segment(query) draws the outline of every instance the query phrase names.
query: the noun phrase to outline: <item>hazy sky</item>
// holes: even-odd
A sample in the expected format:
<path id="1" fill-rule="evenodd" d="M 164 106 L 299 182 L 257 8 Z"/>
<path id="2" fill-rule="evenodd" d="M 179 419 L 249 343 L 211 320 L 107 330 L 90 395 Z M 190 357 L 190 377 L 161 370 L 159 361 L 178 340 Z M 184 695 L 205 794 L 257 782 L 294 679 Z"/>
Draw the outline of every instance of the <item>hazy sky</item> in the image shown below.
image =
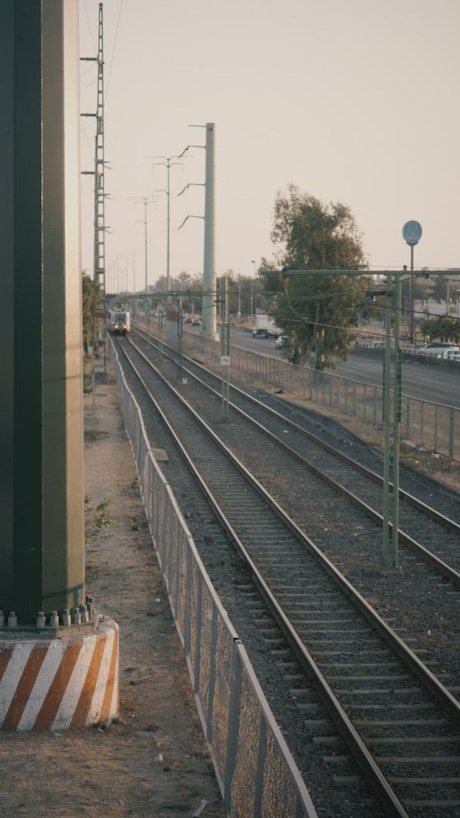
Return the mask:
<path id="1" fill-rule="evenodd" d="M 176 157 L 188 145 L 204 145 L 205 129 L 191 126 L 215 123 L 215 266 L 218 276 L 231 268 L 236 274 L 251 275 L 262 257 L 274 256 L 270 236 L 275 196 L 291 183 L 324 202 L 348 204 L 356 220 L 371 269 L 385 269 L 410 264 L 410 251 L 401 234 L 405 221 L 419 220 L 424 233 L 414 252 L 415 267 L 460 268 L 460 126 L 459 59 L 460 0 L 192 0 L 104 0 L 104 9 L 105 160 L 111 165 L 105 175 L 106 223 L 111 228 L 106 240 L 107 289 L 144 287 L 144 197 L 155 200 L 147 205 L 148 281 L 153 284 L 166 270 L 166 203 L 167 171 L 161 156 Z M 203 272 L 203 218 L 191 218 L 178 230 L 186 216 L 204 216 L 205 151 L 197 146 L 170 169 L 170 224 L 171 274 Z M 82 267 L 92 272 L 94 192 L 93 176 L 82 176 Z M 80 56 L 96 57 L 99 0 L 81 0 Z M 96 64 L 81 62 L 81 112 L 96 112 Z M 82 117 L 82 171 L 94 168 L 94 118 Z"/>

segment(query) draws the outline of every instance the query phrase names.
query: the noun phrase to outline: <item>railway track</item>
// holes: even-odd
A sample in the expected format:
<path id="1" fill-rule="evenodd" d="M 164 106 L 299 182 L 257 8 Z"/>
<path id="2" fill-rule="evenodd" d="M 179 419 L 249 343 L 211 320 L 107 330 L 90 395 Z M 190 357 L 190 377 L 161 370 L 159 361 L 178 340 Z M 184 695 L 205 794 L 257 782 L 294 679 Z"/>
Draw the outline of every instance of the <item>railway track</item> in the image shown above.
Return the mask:
<path id="1" fill-rule="evenodd" d="M 185 405 L 181 392 L 193 393 L 195 405 L 217 404 L 218 398 L 197 398 L 201 385 L 185 383 L 184 369 L 176 391 L 154 372 L 148 359 L 125 342 L 119 345 L 131 360 L 139 375 L 131 376 L 133 386 L 139 376 L 158 401 L 166 405 L 171 436 L 180 431 L 193 473 L 194 488 L 177 486 L 179 503 L 181 490 L 190 498 L 198 483 L 209 488 L 209 502 L 228 533 L 217 541 L 216 522 L 210 522 L 207 507 L 199 513 L 213 542 L 205 544 L 210 574 L 225 602 L 237 588 L 239 601 L 232 603 L 236 611 L 244 598 L 244 611 L 255 611 L 249 622 L 259 624 L 259 638 L 268 644 L 269 655 L 276 668 L 277 692 L 273 698 L 284 706 L 278 707 L 281 722 L 294 707 L 298 732 L 292 735 L 292 746 L 323 748 L 322 757 L 335 785 L 353 787 L 356 777 L 354 757 L 370 788 L 378 793 L 372 807 L 365 796 L 363 813 L 354 802 L 352 814 L 430 816 L 453 814 L 460 806 L 456 769 L 459 759 L 459 708 L 452 680 L 433 656 L 423 662 L 389 626 L 297 524 L 291 508 L 287 511 L 263 488 L 262 481 L 245 469 L 241 458 L 232 455 L 228 446 L 222 447 L 210 425 L 199 421 L 196 411 Z M 218 420 L 219 433 L 237 437 L 241 447 L 251 450 L 254 462 L 254 431 L 242 435 L 243 415 L 237 430 Z M 232 590 L 225 582 L 232 544 L 238 547 Z M 260 474 L 271 468 L 264 461 L 256 467 Z M 342 815 L 335 802 L 333 812 L 323 811 L 324 815 Z M 193 517 L 199 505 L 195 498 L 189 515 Z M 139 399 L 148 413 L 146 392 Z M 273 482 L 273 452 L 269 452 Z M 454 590 L 454 578 L 444 579 Z M 248 635 L 252 625 L 245 624 Z"/>
<path id="2" fill-rule="evenodd" d="M 297 418 L 292 408 L 273 404 L 273 398 L 267 395 L 261 399 L 240 388 L 231 385 L 231 411 L 240 413 L 256 426 L 269 440 L 289 451 L 294 459 L 341 494 L 381 526 L 383 522 L 383 477 L 375 471 L 382 465 L 380 455 L 370 453 L 368 447 L 361 447 L 357 456 L 365 456 L 367 463 L 352 457 L 350 453 L 338 448 L 337 441 L 327 443 L 323 430 L 316 435 L 311 428 L 311 419 L 297 411 Z M 398 531 L 398 543 L 411 550 L 418 559 L 430 561 L 441 575 L 450 579 L 456 584 L 460 584 L 460 498 L 443 490 L 437 500 L 443 504 L 442 510 L 433 506 L 433 484 L 425 489 L 425 501 L 415 496 L 414 491 L 420 492 L 420 485 L 406 477 L 408 489 L 400 488 L 400 527 Z M 193 379 L 209 389 L 216 398 L 220 398 L 221 376 L 189 358 L 181 356 L 181 376 Z M 138 334 L 154 350 L 158 345 L 143 331 Z M 422 542 L 415 538 L 411 532 L 421 532 Z M 171 351 L 170 361 L 175 363 L 175 352 Z M 213 419 L 208 411 L 209 422 Z M 211 411 L 215 416 L 215 407 Z"/>

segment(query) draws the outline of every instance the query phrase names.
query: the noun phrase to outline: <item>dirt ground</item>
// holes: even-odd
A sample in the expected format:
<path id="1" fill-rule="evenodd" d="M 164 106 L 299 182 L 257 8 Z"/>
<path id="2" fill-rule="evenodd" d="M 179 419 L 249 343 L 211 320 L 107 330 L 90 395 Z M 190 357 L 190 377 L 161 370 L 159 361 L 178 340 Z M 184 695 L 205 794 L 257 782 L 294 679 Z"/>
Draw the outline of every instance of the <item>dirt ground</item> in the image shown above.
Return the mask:
<path id="1" fill-rule="evenodd" d="M 196 711 L 179 639 L 175 630 L 144 515 L 131 451 L 124 432 L 115 384 L 97 386 L 95 397 L 85 395 L 85 493 L 88 497 L 85 516 L 88 528 L 86 591 L 95 597 L 96 609 L 117 622 L 120 629 L 120 718 L 108 728 L 95 727 L 63 734 L 0 732 L 0 818 L 78 818 L 199 818 L 224 818 L 221 796 Z"/>

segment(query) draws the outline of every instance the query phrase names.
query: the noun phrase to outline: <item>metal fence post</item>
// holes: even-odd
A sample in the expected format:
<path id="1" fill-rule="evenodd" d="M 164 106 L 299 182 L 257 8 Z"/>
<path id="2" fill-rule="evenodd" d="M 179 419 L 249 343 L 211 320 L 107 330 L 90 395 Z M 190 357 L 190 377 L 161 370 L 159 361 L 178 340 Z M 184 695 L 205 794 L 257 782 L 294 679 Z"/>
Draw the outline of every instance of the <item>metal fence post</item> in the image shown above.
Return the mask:
<path id="1" fill-rule="evenodd" d="M 264 771 L 266 754 L 267 732 L 267 726 L 265 720 L 261 717 L 259 725 L 259 736 L 257 758 L 257 764 L 255 780 L 254 814 L 254 818 L 263 818 L 262 811 L 262 803 L 263 787 Z"/>
<path id="2" fill-rule="evenodd" d="M 242 673 L 241 661 L 238 652 L 238 639 L 233 642 L 232 671 L 232 680 L 231 693 L 229 705 L 229 725 L 227 741 L 226 766 L 224 777 L 224 806 L 226 815 L 231 815 L 231 810 L 232 784 L 235 770 L 238 746 L 239 718 L 241 697 Z"/>
<path id="3" fill-rule="evenodd" d="M 452 461 L 454 459 L 455 451 L 454 447 L 455 435 L 455 422 L 454 424 L 455 416 L 455 412 L 452 406 L 449 413 L 449 456 Z"/>
<path id="4" fill-rule="evenodd" d="M 196 627 L 195 640 L 195 651 L 193 669 L 193 683 L 194 693 L 198 695 L 200 682 L 201 646 L 202 622 L 202 603 L 203 577 L 200 571 L 198 572 L 197 581 L 197 592 L 195 604 L 195 623 Z"/>
<path id="5" fill-rule="evenodd" d="M 216 658 L 217 632 L 217 612 L 216 605 L 213 603 L 211 625 L 211 637 L 209 649 L 210 662 L 209 663 L 209 677 L 208 704 L 206 720 L 207 724 L 207 738 L 209 742 L 212 742 L 213 734 L 213 717 L 214 695 L 216 676 L 216 668 L 215 664 Z"/>

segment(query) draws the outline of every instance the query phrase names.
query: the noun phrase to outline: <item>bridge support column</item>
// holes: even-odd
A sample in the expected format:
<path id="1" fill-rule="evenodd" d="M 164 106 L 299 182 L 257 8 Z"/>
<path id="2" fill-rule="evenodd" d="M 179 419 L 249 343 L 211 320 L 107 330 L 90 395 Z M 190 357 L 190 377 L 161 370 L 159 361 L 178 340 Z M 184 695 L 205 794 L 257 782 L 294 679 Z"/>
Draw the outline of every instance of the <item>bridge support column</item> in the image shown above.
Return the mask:
<path id="1" fill-rule="evenodd" d="M 85 589 L 84 548 L 82 321 L 81 302 L 80 221 L 78 0 L 2 0 L 0 7 L 0 99 L 2 114 L 0 128 L 0 244 L 2 251 L 2 315 L 0 337 L 3 363 L 0 381 L 0 521 L 0 727 L 34 730 L 38 720 L 23 715 L 37 708 L 42 714 L 60 702 L 53 724 L 72 726 L 104 715 L 106 722 L 115 716 L 118 708 L 118 628 L 102 623 Z M 101 683 L 104 689 L 104 707 L 99 707 Z"/>

